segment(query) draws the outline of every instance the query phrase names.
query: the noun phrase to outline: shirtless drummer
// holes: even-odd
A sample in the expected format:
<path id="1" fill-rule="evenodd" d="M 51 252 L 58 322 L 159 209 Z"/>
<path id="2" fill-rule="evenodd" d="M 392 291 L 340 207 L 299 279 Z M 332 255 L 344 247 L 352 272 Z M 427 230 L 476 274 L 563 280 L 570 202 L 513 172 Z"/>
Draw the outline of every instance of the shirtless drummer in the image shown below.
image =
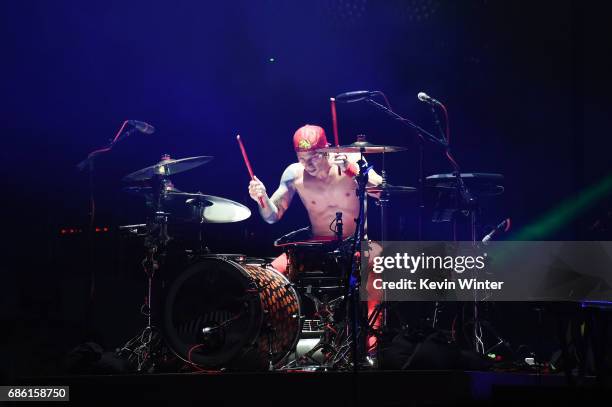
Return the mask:
<path id="1" fill-rule="evenodd" d="M 252 199 L 259 202 L 259 198 L 264 198 L 265 208 L 260 208 L 260 214 L 265 221 L 271 224 L 280 220 L 289 206 L 296 192 L 302 201 L 307 211 L 311 224 L 312 240 L 334 238 L 335 234 L 330 228 L 330 224 L 335 220 L 337 212 L 342 212 L 344 221 L 343 238 L 353 236 L 357 224 L 352 220 L 357 218 L 359 213 L 359 202 L 355 193 L 358 184 L 354 178 L 358 173 L 359 154 L 323 153 L 314 151 L 329 146 L 324 130 L 320 126 L 306 125 L 296 131 L 293 138 L 294 149 L 297 154 L 298 162 L 289 165 L 283 172 L 278 189 L 269 197 L 263 184 L 257 177 L 249 183 L 249 193 Z M 368 187 L 382 184 L 382 177 L 371 169 L 368 174 Z M 284 273 L 286 269 L 286 259 L 281 256 L 273 264 L 276 269 Z M 342 171 L 338 174 L 337 165 Z"/>
<path id="2" fill-rule="evenodd" d="M 357 181 L 353 178 L 358 174 L 359 168 L 357 163 L 361 154 L 323 153 L 315 151 L 329 146 L 323 128 L 313 125 L 305 125 L 297 130 L 293 137 L 293 143 L 297 156 L 298 162 L 289 165 L 282 174 L 279 186 L 270 198 L 263 183 L 256 177 L 249 183 L 249 193 L 251 198 L 258 202 L 261 197 L 265 203 L 265 208 L 260 207 L 260 214 L 265 221 L 271 224 L 280 220 L 288 208 L 296 192 L 306 208 L 311 224 L 311 240 L 328 240 L 335 237 L 335 233 L 330 229 L 330 225 L 336 218 L 336 212 L 342 212 L 343 224 L 343 238 L 351 236 L 355 233 L 356 224 L 353 220 L 359 216 L 359 201 L 356 195 Z M 286 274 L 287 258 L 284 253 L 271 264 L 279 271 Z M 368 187 L 382 184 L 382 177 L 371 169 L 368 173 Z M 369 300 L 368 309 L 369 315 L 373 310 L 375 302 Z M 339 176 L 337 165 L 342 170 Z"/>

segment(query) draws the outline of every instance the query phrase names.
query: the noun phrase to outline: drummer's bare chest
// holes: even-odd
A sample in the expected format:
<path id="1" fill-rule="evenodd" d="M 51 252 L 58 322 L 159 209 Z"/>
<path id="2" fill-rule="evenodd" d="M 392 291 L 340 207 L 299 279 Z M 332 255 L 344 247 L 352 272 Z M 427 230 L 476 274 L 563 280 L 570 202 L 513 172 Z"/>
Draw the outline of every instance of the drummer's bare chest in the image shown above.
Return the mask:
<path id="1" fill-rule="evenodd" d="M 348 208 L 358 207 L 358 202 L 355 195 L 356 183 L 351 177 L 344 175 L 331 174 L 328 178 L 323 180 L 306 175 L 297 178 L 295 184 L 296 189 L 300 197 L 306 208 L 310 211 L 319 211 L 328 208 Z"/>

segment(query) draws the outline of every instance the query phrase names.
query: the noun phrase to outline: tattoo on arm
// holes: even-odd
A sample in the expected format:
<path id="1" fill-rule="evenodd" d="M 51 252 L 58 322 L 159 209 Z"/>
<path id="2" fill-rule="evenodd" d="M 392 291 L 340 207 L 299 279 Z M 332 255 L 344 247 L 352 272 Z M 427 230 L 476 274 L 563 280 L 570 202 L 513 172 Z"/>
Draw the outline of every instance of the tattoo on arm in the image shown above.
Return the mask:
<path id="1" fill-rule="evenodd" d="M 263 218 L 269 223 L 273 223 L 281 219 L 283 215 L 288 208 L 295 193 L 295 188 L 293 184 L 294 177 L 294 173 L 291 167 L 288 167 L 283 174 L 278 188 L 270 198 L 270 207 L 266 210 L 260 208 L 260 212 Z"/>

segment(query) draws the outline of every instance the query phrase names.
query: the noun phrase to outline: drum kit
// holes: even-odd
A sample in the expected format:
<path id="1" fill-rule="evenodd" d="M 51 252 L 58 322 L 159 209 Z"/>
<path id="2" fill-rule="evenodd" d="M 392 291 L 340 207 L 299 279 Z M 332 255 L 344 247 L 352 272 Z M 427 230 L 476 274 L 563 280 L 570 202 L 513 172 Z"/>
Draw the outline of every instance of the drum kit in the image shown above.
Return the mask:
<path id="1" fill-rule="evenodd" d="M 164 355 L 173 354 L 192 370 L 347 370 L 362 365 L 363 349 L 358 349 L 357 333 L 367 320 L 359 311 L 358 281 L 360 262 L 355 260 L 357 244 L 365 239 L 365 203 L 368 195 L 375 195 L 381 212 L 381 241 L 386 239 L 386 208 L 393 196 L 414 193 L 417 188 L 387 184 L 384 155 L 407 150 L 403 147 L 372 144 L 360 135 L 354 143 L 319 149 L 324 153 L 360 153 L 357 194 L 361 205 L 355 236 L 342 240 L 342 216 L 338 213 L 335 223 L 336 238 L 325 241 L 314 241 L 294 233 L 277 240 L 274 245 L 284 251 L 288 259 L 288 272 L 285 276 L 272 267 L 269 259 L 251 258 L 241 254 L 214 254 L 208 252 L 201 231 L 206 224 L 240 222 L 252 216 L 248 207 L 229 199 L 197 192 L 183 192 L 174 186 L 170 177 L 210 162 L 214 157 L 204 156 L 176 159 L 164 155 L 158 163 L 124 176 L 126 193 L 144 198 L 147 211 L 146 224 L 122 226 L 122 230 L 135 231 L 144 238 L 146 255 L 142 262 L 146 277 L 146 299 L 142 309 L 147 321 L 144 329 L 118 350 L 118 354 L 129 361 L 134 370 L 150 372 L 159 370 Z M 188 265 L 176 273 L 168 259 L 168 245 L 172 238 L 167 227 L 176 222 L 196 223 L 200 229 L 198 250 L 190 252 Z M 451 195 L 459 191 L 456 180 L 465 179 L 476 193 L 500 194 L 500 176 L 493 174 L 442 174 L 428 177 L 423 186 Z M 368 154 L 382 154 L 382 185 L 366 187 L 369 168 L 363 157 Z M 156 280 L 171 271 L 176 277 L 162 289 Z M 383 313 L 383 327 L 386 322 L 384 306 L 377 311 Z"/>

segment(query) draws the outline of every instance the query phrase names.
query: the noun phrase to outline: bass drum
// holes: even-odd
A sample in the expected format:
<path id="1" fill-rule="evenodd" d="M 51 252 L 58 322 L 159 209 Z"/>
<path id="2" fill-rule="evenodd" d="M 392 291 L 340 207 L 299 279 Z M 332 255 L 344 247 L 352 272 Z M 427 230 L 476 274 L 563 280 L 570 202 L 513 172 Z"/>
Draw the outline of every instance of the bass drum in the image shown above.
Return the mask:
<path id="1" fill-rule="evenodd" d="M 202 257 L 178 276 L 169 289 L 164 306 L 164 332 L 167 343 L 177 356 L 190 364 L 208 369 L 228 368 L 237 370 L 266 369 L 279 365 L 295 347 L 300 333 L 301 321 L 299 296 L 286 278 L 262 260 L 253 260 L 240 255 L 212 255 Z"/>

